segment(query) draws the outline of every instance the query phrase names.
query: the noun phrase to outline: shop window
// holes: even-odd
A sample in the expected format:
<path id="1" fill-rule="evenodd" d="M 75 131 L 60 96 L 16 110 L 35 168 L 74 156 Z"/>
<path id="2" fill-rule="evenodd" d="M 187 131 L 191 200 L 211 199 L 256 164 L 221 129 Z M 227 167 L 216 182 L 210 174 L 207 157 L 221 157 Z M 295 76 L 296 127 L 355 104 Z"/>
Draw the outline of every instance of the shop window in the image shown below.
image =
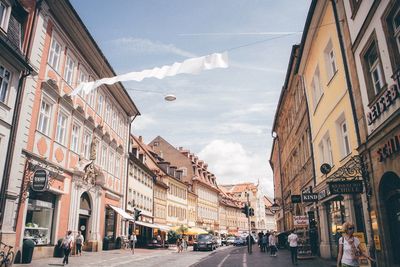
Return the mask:
<path id="1" fill-rule="evenodd" d="M 51 244 L 52 236 L 52 231 L 54 218 L 54 214 L 55 196 L 48 192 L 41 192 L 39 193 L 31 191 L 29 195 L 24 234 L 24 239 L 30 239 L 34 241 L 36 245 L 46 245 Z"/>
<path id="2" fill-rule="evenodd" d="M 115 238 L 116 217 L 115 211 L 112 208 L 106 207 L 105 212 L 105 236 L 112 240 L 116 239 Z"/>
<path id="3" fill-rule="evenodd" d="M 353 197 L 353 201 L 355 214 L 356 226 L 357 232 L 365 232 L 365 225 L 364 218 L 362 201 L 361 194 L 354 194 Z"/>

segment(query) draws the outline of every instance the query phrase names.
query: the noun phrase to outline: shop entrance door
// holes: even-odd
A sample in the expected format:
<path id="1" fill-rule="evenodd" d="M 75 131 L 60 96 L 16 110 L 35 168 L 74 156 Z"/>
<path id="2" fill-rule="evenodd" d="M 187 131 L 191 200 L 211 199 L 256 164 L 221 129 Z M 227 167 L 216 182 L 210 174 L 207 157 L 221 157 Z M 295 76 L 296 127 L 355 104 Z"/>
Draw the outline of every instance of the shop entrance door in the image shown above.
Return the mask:
<path id="1" fill-rule="evenodd" d="M 398 238 L 400 235 L 400 178 L 394 173 L 390 172 L 385 174 L 381 180 L 380 187 L 380 191 L 381 199 L 384 201 L 386 217 L 384 221 L 388 223 L 387 224 L 389 229 L 389 236 L 391 244 L 391 252 L 393 260 L 393 263 L 398 264 L 400 263 L 400 239 Z"/>
<path id="2" fill-rule="evenodd" d="M 79 218 L 79 229 L 81 232 L 84 238 L 85 242 L 88 240 L 87 233 L 87 228 L 88 218 L 89 217 L 80 215 Z"/>

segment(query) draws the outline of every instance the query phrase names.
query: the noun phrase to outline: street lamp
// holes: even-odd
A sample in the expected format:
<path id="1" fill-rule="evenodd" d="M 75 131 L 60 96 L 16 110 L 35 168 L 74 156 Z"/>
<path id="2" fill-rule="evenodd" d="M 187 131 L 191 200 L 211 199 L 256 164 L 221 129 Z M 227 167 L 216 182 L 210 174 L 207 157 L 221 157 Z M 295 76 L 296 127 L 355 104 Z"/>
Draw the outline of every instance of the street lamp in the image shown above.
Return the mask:
<path id="1" fill-rule="evenodd" d="M 274 201 L 272 205 L 271 205 L 269 209 L 270 209 L 270 211 L 274 214 L 280 210 L 282 208 L 279 206 L 280 205 L 276 203 L 276 199 L 274 199 Z"/>
<path id="2" fill-rule="evenodd" d="M 148 90 L 139 89 L 133 88 L 126 88 L 126 90 L 133 91 L 145 92 L 150 93 L 160 94 L 164 95 L 164 93 L 160 91 Z M 173 94 L 168 94 L 164 96 L 164 100 L 167 101 L 171 102 L 176 100 L 177 97 Z"/>

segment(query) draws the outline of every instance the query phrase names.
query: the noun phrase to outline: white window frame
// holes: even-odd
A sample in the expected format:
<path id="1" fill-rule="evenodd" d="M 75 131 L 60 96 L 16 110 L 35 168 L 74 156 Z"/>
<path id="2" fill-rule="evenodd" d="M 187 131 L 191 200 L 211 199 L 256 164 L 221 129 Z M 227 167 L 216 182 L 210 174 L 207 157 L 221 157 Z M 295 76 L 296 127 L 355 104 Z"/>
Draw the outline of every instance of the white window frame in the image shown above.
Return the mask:
<path id="1" fill-rule="evenodd" d="M 106 102 L 105 115 L 104 117 L 106 122 L 108 123 L 110 122 L 110 118 L 111 106 L 108 100 Z"/>
<path id="2" fill-rule="evenodd" d="M 0 66 L 0 102 L 7 103 L 8 93 L 11 86 L 12 76 L 12 72 L 8 70 L 5 66 L 1 65 Z"/>
<path id="3" fill-rule="evenodd" d="M 84 135 L 83 136 L 82 149 L 82 153 L 85 158 L 88 159 L 90 158 L 90 151 L 92 139 L 92 135 L 89 131 L 85 131 Z"/>
<path id="4" fill-rule="evenodd" d="M 382 65 L 380 59 L 380 52 L 378 48 L 376 40 L 370 45 L 370 46 L 367 53 L 367 62 L 366 63 L 368 68 L 369 76 L 370 80 L 371 80 L 375 95 L 377 95 L 382 89 L 384 85 L 383 72 Z M 373 47 L 375 48 L 375 51 L 377 55 L 376 60 L 371 64 L 370 65 L 369 56 L 368 56 L 371 52 Z M 376 87 L 379 82 L 379 88 Z M 375 72 L 377 75 L 377 77 L 374 76 Z"/>
<path id="5" fill-rule="evenodd" d="M 70 149 L 75 152 L 78 153 L 79 151 L 79 146 L 80 138 L 81 128 L 79 124 L 75 123 L 74 122 L 72 126 L 71 137 L 71 145 Z"/>
<path id="6" fill-rule="evenodd" d="M 67 129 L 68 115 L 64 112 L 61 110 L 60 110 L 57 117 L 57 125 L 56 132 L 55 141 L 63 145 L 65 145 L 65 142 Z M 64 118 L 64 120 L 60 120 Z"/>
<path id="7" fill-rule="evenodd" d="M 102 117 L 103 113 L 103 109 L 104 97 L 101 93 L 99 93 L 97 99 L 96 111 L 98 114 L 98 115 Z"/>
<path id="8" fill-rule="evenodd" d="M 87 72 L 83 66 L 81 64 L 80 67 L 78 79 L 78 85 L 83 82 L 88 82 L 89 80 L 89 76 Z M 79 95 L 83 98 L 85 93 L 84 92 L 83 90 L 80 90 Z"/>
<path id="9" fill-rule="evenodd" d="M 43 98 L 42 98 L 40 106 L 38 123 L 37 128 L 38 131 L 48 136 L 50 127 L 52 110 L 53 105 L 48 101 Z M 48 110 L 46 109 L 47 110 L 42 109 L 44 108 L 43 104 L 47 106 L 48 106 Z"/>
<path id="10" fill-rule="evenodd" d="M 322 83 L 321 85 L 320 75 L 319 66 L 317 66 L 314 73 L 312 80 L 312 90 L 313 98 L 314 110 L 316 109 L 321 98 L 323 94 Z"/>
<path id="11" fill-rule="evenodd" d="M 52 38 L 52 42 L 50 48 L 48 60 L 48 64 L 55 70 L 58 72 L 59 70 L 59 66 L 60 60 L 62 53 L 62 47 L 58 39 L 53 35 Z M 57 52 L 57 45 L 59 50 Z"/>
<path id="12" fill-rule="evenodd" d="M 351 153 L 351 149 L 349 136 L 348 131 L 348 125 L 346 121 L 347 120 L 344 120 L 340 122 L 340 126 L 341 140 L 342 144 L 343 156 L 346 156 L 350 154 Z M 343 126 L 345 126 L 345 130 L 344 128 Z"/>
<path id="13" fill-rule="evenodd" d="M 74 58 L 69 54 L 71 53 L 67 53 L 65 64 L 64 74 L 64 78 L 67 83 L 72 86 L 73 81 L 74 77 L 75 67 L 76 64 Z"/>
<path id="14" fill-rule="evenodd" d="M 10 16 L 11 12 L 11 8 L 8 3 L 4 1 L 0 1 L 0 4 L 3 8 L 2 14 L 0 14 L 0 28 L 7 32 Z"/>
<path id="15" fill-rule="evenodd" d="M 107 146 L 103 145 L 102 148 L 102 160 L 101 165 L 104 170 L 108 169 L 107 168 Z"/>
<path id="16" fill-rule="evenodd" d="M 336 56 L 335 52 L 333 48 L 332 40 L 329 40 L 329 41 L 324 51 L 325 55 L 325 57 L 328 79 L 326 80 L 330 81 L 338 70 L 337 67 Z"/>
<path id="17" fill-rule="evenodd" d="M 121 157 L 117 155 L 116 157 L 115 164 L 115 175 L 118 179 L 120 176 L 120 165 Z"/>

